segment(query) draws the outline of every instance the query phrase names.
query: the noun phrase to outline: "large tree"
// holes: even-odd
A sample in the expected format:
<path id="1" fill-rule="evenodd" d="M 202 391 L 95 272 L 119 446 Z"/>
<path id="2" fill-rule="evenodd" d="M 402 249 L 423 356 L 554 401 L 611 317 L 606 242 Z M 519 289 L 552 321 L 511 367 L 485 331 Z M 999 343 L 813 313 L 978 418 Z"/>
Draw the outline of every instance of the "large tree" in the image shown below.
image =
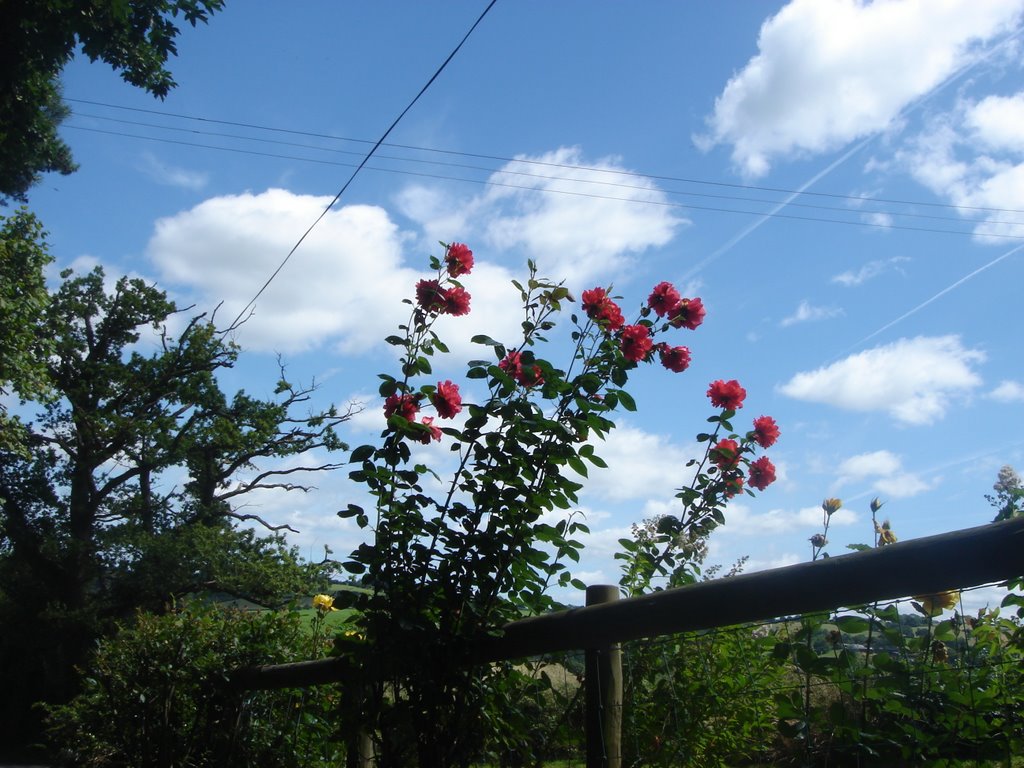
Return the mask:
<path id="1" fill-rule="evenodd" d="M 343 447 L 334 429 L 350 415 L 333 409 L 303 414 L 313 390 L 287 382 L 283 369 L 273 398 L 265 400 L 240 392 L 230 397 L 221 390 L 216 373 L 235 364 L 239 349 L 204 315 L 185 320 L 163 292 L 139 279 L 122 278 L 111 286 L 100 269 L 83 276 L 64 275 L 64 281 L 28 330 L 52 344 L 43 375 L 51 396 L 38 404 L 38 416 L 24 421 L 23 450 L 0 450 L 0 688 L 22 694 L 4 697 L 4 711 L 42 697 L 59 700 L 73 691 L 73 670 L 97 636 L 138 608 L 154 609 L 188 591 L 217 589 L 268 604 L 312 586 L 295 553 L 278 536 L 262 537 L 236 527 L 237 521 L 254 521 L 277 531 L 280 527 L 236 506 L 237 499 L 257 489 L 305 489 L 303 477 L 340 466 L 310 457 Z M 3 711 L 0 726 L 15 724 L 18 712 Z"/>
<path id="2" fill-rule="evenodd" d="M 0 202 L 9 197 L 23 201 L 29 188 L 38 181 L 42 172 L 55 171 L 66 174 L 76 169 L 70 150 L 58 135 L 59 124 L 69 113 L 61 98 L 60 73 L 79 48 L 91 61 L 102 60 L 115 69 L 129 83 L 163 99 L 176 84 L 166 66 L 169 57 L 176 54 L 177 20 L 181 19 L 195 27 L 223 7 L 223 0 L 0 0 L 0 26 L 4 42 L 0 49 Z"/>
<path id="3" fill-rule="evenodd" d="M 21 209 L 8 218 L 0 218 L 0 398 L 11 395 L 40 399 L 49 389 L 45 362 L 51 349 L 50 339 L 37 332 L 49 298 L 44 277 L 44 269 L 51 261 L 41 224 L 29 211 Z M 23 432 L 19 421 L 9 414 L 5 401 L 0 399 L 0 450 L 23 452 Z"/>

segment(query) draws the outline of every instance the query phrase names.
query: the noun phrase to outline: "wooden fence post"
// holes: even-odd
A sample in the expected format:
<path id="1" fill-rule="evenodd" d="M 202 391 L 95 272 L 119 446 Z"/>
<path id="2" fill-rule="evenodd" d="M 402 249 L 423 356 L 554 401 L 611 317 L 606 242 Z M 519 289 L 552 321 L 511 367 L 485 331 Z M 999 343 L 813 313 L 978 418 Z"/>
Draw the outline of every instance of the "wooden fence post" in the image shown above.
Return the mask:
<path id="1" fill-rule="evenodd" d="M 587 768 L 621 768 L 621 735 L 623 690 L 621 646 L 617 643 L 586 649 L 585 656 L 586 749 L 587 757 L 586 762 Z M 586 606 L 613 602 L 619 599 L 618 587 L 606 585 L 594 585 L 586 589 Z"/>

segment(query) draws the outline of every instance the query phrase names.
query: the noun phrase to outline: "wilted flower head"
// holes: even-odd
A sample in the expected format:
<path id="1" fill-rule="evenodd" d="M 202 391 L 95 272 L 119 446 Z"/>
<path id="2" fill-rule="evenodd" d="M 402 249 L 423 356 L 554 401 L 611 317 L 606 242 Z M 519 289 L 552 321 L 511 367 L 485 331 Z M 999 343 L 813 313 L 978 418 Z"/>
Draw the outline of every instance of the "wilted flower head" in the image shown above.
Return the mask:
<path id="1" fill-rule="evenodd" d="M 842 501 L 837 498 L 825 498 L 822 503 L 822 508 L 826 515 L 830 516 L 840 509 L 842 506 Z"/>
<path id="2" fill-rule="evenodd" d="M 875 529 L 878 536 L 878 545 L 879 547 L 896 543 L 898 539 L 894 532 L 892 531 L 890 522 L 887 518 L 880 526 L 875 522 Z"/>
<path id="3" fill-rule="evenodd" d="M 871 501 L 870 506 L 871 511 L 873 514 L 877 513 L 883 504 L 877 497 Z"/>
<path id="4" fill-rule="evenodd" d="M 811 542 L 812 546 L 819 549 L 824 546 L 828 543 L 826 537 L 821 533 L 816 533 L 808 540 Z"/>

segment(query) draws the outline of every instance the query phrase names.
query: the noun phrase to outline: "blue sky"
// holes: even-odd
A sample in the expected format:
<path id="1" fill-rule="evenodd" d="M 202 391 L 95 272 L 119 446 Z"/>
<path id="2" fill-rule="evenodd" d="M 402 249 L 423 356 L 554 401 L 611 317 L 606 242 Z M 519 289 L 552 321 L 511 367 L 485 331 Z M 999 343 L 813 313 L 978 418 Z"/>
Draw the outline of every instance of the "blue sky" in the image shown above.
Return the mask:
<path id="1" fill-rule="evenodd" d="M 738 379 L 749 393 L 737 424 L 767 413 L 780 423 L 783 438 L 770 452 L 780 480 L 757 498 L 736 499 L 712 541 L 712 560 L 726 564 L 749 554 L 748 571 L 806 560 L 826 495 L 845 500 L 829 531 L 831 553 L 871 539 L 869 501 L 879 495 L 897 536 L 911 538 L 983 524 L 995 514 L 985 501 L 1001 464 L 1024 465 L 1024 372 L 1021 368 L 1019 304 L 1024 266 L 1024 81 L 1020 70 L 1024 3 L 998 0 L 812 0 L 703 3 L 499 0 L 459 53 L 272 283 L 237 337 L 246 352 L 224 385 L 270 396 L 279 352 L 294 379 L 320 382 L 322 403 L 366 403 L 343 435 L 353 445 L 373 440 L 383 426 L 375 374 L 395 368 L 391 350 L 380 342 L 403 319 L 403 304 L 440 240 L 467 242 L 478 264 L 466 282 L 474 311 L 443 326 L 454 353 L 436 372 L 457 380 L 477 333 L 511 339 L 519 321 L 509 280 L 524 276 L 527 258 L 575 291 L 612 283 L 629 316 L 662 279 L 703 300 L 709 312 L 704 326 L 686 338 L 695 361 L 684 375 L 645 366 L 631 380 L 639 407 L 598 451 L 612 466 L 589 479 L 581 504 L 593 531 L 578 575 L 589 583 L 615 582 L 614 543 L 643 517 L 670 511 L 710 407 L 703 393 L 714 378 Z M 49 176 L 31 195 L 61 265 L 150 278 L 177 300 L 230 320 L 252 296 L 485 7 L 485 3 L 281 3 L 233 2 L 206 27 L 183 32 L 172 68 L 179 86 L 163 104 L 133 90 L 107 69 L 80 58 L 67 68 L 63 87 L 74 113 L 63 131 L 82 169 L 70 177 Z M 358 532 L 333 514 L 357 495 L 341 472 L 304 497 L 268 493 L 249 501 L 261 516 L 299 528 L 295 541 L 316 558 L 326 543 L 339 555 L 358 541 Z M 445 449 L 424 449 L 442 463 Z"/>

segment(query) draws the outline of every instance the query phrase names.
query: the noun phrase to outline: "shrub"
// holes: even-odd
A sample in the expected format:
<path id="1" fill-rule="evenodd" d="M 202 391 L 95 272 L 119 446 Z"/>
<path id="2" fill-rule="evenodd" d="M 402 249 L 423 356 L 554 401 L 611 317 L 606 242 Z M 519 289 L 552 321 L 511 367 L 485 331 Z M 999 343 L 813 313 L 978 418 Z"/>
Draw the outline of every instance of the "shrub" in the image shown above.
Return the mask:
<path id="1" fill-rule="evenodd" d="M 244 612 L 194 604 L 164 615 L 138 614 L 135 622 L 99 644 L 83 678 L 83 691 L 67 704 L 49 708 L 49 729 L 62 766 L 170 766 L 339 765 L 339 746 L 330 740 L 331 728 L 327 715 L 335 689 L 320 688 L 304 693 L 300 691 L 272 691 L 243 694 L 231 693 L 225 683 L 231 669 L 258 664 L 278 663 L 321 655 L 322 633 L 310 634 L 298 612 Z"/>

